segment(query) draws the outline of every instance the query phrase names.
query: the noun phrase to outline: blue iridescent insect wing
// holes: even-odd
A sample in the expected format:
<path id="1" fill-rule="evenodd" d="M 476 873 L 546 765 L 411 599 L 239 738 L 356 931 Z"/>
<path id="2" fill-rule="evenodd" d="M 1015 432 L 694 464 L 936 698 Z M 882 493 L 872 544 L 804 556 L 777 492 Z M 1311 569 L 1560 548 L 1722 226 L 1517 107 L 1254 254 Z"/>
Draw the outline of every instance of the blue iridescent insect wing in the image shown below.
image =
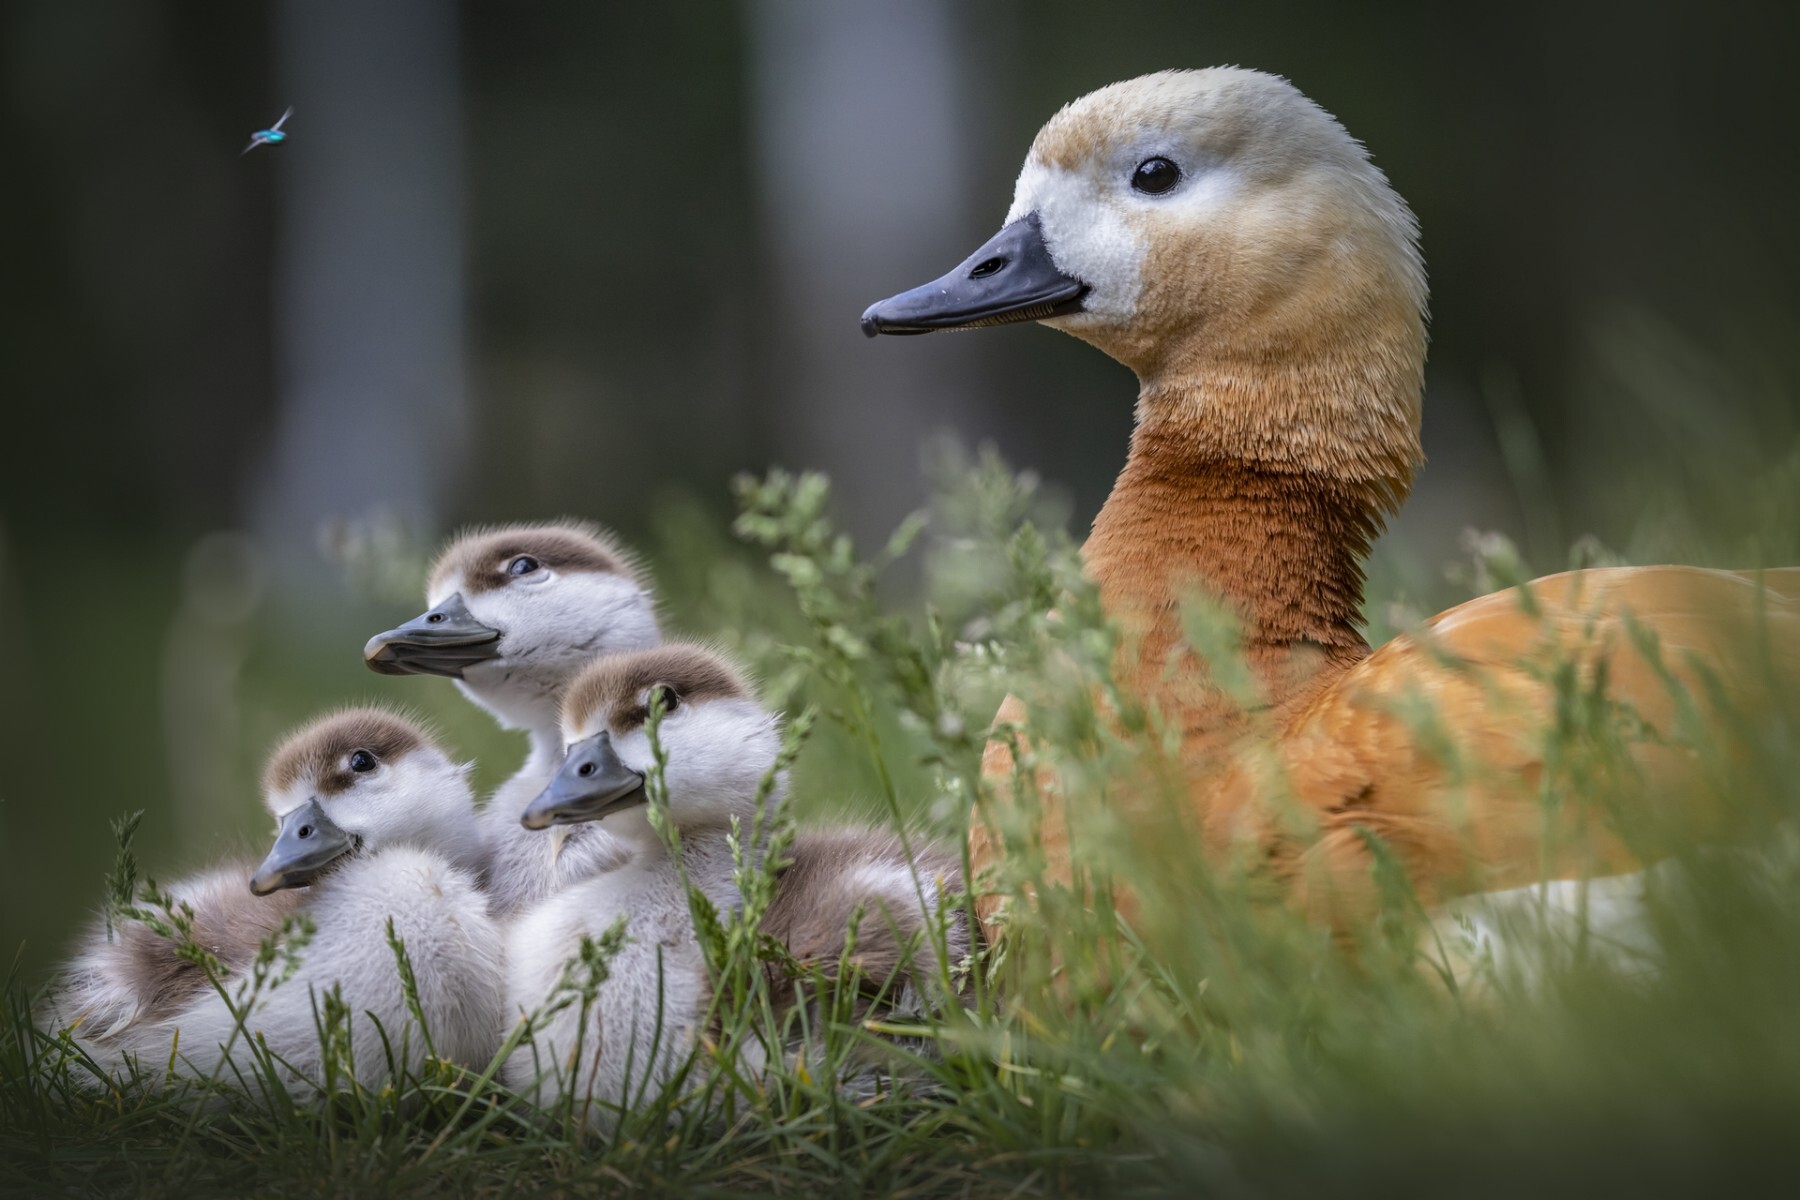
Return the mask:
<path id="1" fill-rule="evenodd" d="M 293 107 L 289 106 L 270 128 L 253 133 L 249 144 L 240 153 L 240 157 L 261 145 L 271 145 L 284 141 L 288 135 L 280 129 L 293 112 Z"/>

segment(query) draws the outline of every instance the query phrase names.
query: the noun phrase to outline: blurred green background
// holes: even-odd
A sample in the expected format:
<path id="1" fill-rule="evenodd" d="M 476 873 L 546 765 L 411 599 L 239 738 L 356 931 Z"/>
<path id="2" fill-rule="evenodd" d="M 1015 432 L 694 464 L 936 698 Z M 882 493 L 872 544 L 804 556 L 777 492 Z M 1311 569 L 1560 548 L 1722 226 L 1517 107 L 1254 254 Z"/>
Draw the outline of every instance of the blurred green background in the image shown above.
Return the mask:
<path id="1" fill-rule="evenodd" d="M 10 0 L 0 11 L 3 279 L 0 377 L 0 948 L 39 978 L 95 905 L 112 852 L 106 818 L 143 807 L 140 858 L 161 879 L 264 836 L 255 772 L 272 739 L 324 705 L 373 698 L 426 708 L 491 785 L 521 751 L 438 681 L 378 679 L 358 661 L 364 638 L 416 612 L 422 555 L 458 524 L 574 514 L 609 523 L 649 553 L 676 628 L 703 633 L 757 608 L 720 591 L 752 585 L 724 538 L 732 473 L 776 464 L 829 470 L 847 524 L 878 536 L 925 495 L 918 448 L 936 431 L 986 441 L 1061 489 L 1073 529 L 1085 528 L 1123 458 L 1134 392 L 1128 373 L 1069 338 L 1027 327 L 962 338 L 863 340 L 855 322 L 867 303 L 941 273 L 995 230 L 1030 136 L 1058 105 L 1102 83 L 1167 66 L 1250 65 L 1287 75 L 1361 137 L 1421 218 L 1434 299 L 1423 474 L 1411 505 L 1378 549 L 1369 604 L 1375 630 L 1464 594 L 1443 572 L 1467 527 L 1507 532 L 1547 571 L 1588 535 L 1637 562 L 1800 563 L 1800 248 L 1794 6 L 1707 3 L 1440 5 L 747 0 L 741 3 L 496 5 L 298 0 L 270 5 Z M 245 140 L 293 104 L 289 143 L 239 157 Z"/>

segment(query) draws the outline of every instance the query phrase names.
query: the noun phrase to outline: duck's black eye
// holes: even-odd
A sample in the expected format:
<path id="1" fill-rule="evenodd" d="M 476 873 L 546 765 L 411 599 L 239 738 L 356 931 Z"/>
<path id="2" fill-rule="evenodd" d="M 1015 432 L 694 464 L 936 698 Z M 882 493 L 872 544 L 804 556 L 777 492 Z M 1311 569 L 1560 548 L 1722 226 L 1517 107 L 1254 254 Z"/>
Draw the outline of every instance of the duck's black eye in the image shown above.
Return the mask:
<path id="1" fill-rule="evenodd" d="M 357 750 L 350 756 L 348 765 L 353 772 L 365 773 L 374 769 L 378 764 L 377 757 L 367 750 Z"/>
<path id="2" fill-rule="evenodd" d="M 660 707 L 665 715 L 674 712 L 678 707 L 680 702 L 679 697 L 673 688 L 667 685 L 660 685 L 652 690 L 650 701 L 652 708 Z"/>
<path id="3" fill-rule="evenodd" d="M 1145 194 L 1157 195 L 1169 191 L 1181 178 L 1181 171 L 1171 160 L 1159 156 L 1150 158 L 1139 164 L 1133 173 L 1131 184 L 1134 189 Z"/>
<path id="4" fill-rule="evenodd" d="M 511 560 L 507 566 L 506 571 L 509 576 L 517 577 L 529 574 L 540 569 L 540 563 L 533 557 L 526 555 L 521 555 Z"/>

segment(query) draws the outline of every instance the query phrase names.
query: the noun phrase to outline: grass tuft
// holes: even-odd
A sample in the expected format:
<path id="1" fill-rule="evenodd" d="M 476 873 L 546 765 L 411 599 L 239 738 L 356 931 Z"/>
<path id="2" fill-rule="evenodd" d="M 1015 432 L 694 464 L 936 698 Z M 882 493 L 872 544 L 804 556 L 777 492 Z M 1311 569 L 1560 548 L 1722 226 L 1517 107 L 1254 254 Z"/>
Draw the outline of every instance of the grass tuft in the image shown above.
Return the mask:
<path id="1" fill-rule="evenodd" d="M 597 1125 L 588 1096 L 540 1112 L 502 1084 L 501 1064 L 532 1047 L 547 1011 L 521 1017 L 492 1062 L 456 1066 L 428 1053 L 415 1071 L 405 1046 L 432 1048 L 404 943 L 389 939 L 413 1020 L 384 1034 L 389 1084 L 359 1085 L 341 995 L 315 997 L 324 1100 L 308 1100 L 253 1033 L 256 1004 L 306 952 L 307 929 L 291 923 L 246 964 L 221 963 L 193 941 L 189 914 L 138 877 L 131 817 L 115 828 L 119 859 L 104 892 L 113 921 L 140 921 L 196 961 L 239 1019 L 229 1071 L 161 1086 L 168 1062 L 109 1072 L 14 968 L 0 997 L 0 1193 L 170 1196 L 519 1195 L 633 1192 L 950 1196 L 1452 1192 L 1732 1190 L 1756 1180 L 1800 1110 L 1800 836 L 1791 825 L 1800 761 L 1795 711 L 1743 713 L 1753 754 L 1713 747 L 1677 672 L 1664 671 L 1680 718 L 1666 731 L 1707 765 L 1710 788 L 1771 816 L 1752 838 L 1706 848 L 1649 828 L 1626 831 L 1674 854 L 1646 895 L 1658 970 L 1638 972 L 1546 928 L 1523 973 L 1471 946 L 1470 920 L 1433 922 L 1380 838 L 1367 836 L 1379 919 L 1348 948 L 1272 898 L 1266 877 L 1201 855 L 1170 797 L 1141 786 L 1170 732 L 1111 676 L 1116 640 L 1068 537 L 1034 522 L 1036 483 L 983 454 L 940 471 L 940 495 L 867 559 L 834 524 L 824 478 L 782 473 L 738 481 L 737 535 L 767 556 L 773 579 L 720 554 L 676 569 L 730 578 L 738 643 L 791 716 L 778 766 L 798 791 L 865 788 L 873 810 L 910 839 L 963 837 L 971 811 L 985 814 L 1010 849 L 1005 874 L 987 883 L 1012 895 L 1005 948 L 952 961 L 946 924 L 934 926 L 937 1002 L 867 1016 L 884 983 L 856 978 L 853 942 L 832 970 L 795 962 L 757 927 L 793 833 L 791 813 L 771 810 L 772 774 L 750 825 L 733 830 L 739 907 L 726 911 L 689 889 L 715 997 L 701 1038 L 668 1082 Z M 1556 705 L 1539 792 L 1547 818 L 1567 805 L 1608 821 L 1638 781 L 1622 764 L 1650 730 L 1610 700 L 1606 664 L 1572 658 L 1543 668 Z M 1184 651 L 1242 704 L 1256 702 L 1228 614 L 1197 600 L 1183 610 Z M 549 1007 L 591 1007 L 630 926 L 582 944 Z M 1048 877 L 1041 779 L 1059 779 L 1075 877 Z M 1484 766 L 1458 760 L 1427 697 L 1402 701 L 1422 744 L 1474 779 Z M 886 570 L 908 555 L 923 560 L 924 602 L 895 609 L 881 593 Z M 989 736 L 1008 741 L 1019 770 L 998 785 L 980 772 Z M 1502 584 L 1523 574 L 1515 552 L 1492 544 L 1479 569 Z M 1030 731 L 993 719 L 1009 691 L 1029 705 Z M 1635 650 L 1666 666 L 1669 651 L 1639 630 Z M 647 783 L 654 814 L 664 805 L 660 767 Z M 1135 906 L 1116 904 L 1114 880 L 1129 882 Z"/>

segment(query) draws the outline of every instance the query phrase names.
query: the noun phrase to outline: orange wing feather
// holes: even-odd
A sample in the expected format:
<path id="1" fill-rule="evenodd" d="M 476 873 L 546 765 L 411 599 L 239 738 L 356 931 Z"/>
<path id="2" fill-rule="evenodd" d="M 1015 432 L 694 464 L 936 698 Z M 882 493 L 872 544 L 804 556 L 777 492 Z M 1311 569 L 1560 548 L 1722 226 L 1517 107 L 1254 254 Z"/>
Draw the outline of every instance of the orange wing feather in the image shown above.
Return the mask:
<path id="1" fill-rule="evenodd" d="M 1196 729 L 1185 742 L 1183 767 L 1204 843 L 1214 855 L 1248 848 L 1273 870 L 1296 902 L 1340 929 L 1366 918 L 1374 901 L 1369 834 L 1379 835 L 1425 901 L 1528 882 L 1635 870 L 1669 852 L 1673 839 L 1720 833 L 1733 818 L 1731 798 L 1717 794 L 1701 754 L 1682 742 L 1684 712 L 1707 725 L 1706 745 L 1748 753 L 1741 718 L 1800 701 L 1800 569 L 1753 573 L 1664 566 L 1600 569 L 1548 577 L 1450 609 L 1349 667 L 1323 676 L 1261 728 L 1222 743 Z M 1046 797 L 1042 836 L 1048 879 L 1069 878 L 1067 834 L 1054 779 L 1038 780 Z M 1631 811 L 1596 813 L 1580 802 L 1584 783 L 1635 797 Z M 977 872 L 1002 858 L 1003 847 L 979 819 L 971 831 L 971 856 Z M 1607 701 L 1588 710 L 1597 724 L 1554 739 L 1555 725 L 1596 695 Z M 1547 761 L 1552 744 L 1584 749 L 1612 741 L 1616 757 Z M 1010 751 L 990 743 L 983 771 L 998 783 L 1013 771 Z M 1010 697 L 1000 720 L 1023 721 L 1023 706 Z M 998 907 L 998 897 L 984 895 L 978 904 L 985 923 Z M 1617 788 L 1619 770 L 1635 773 L 1625 788 Z"/>

